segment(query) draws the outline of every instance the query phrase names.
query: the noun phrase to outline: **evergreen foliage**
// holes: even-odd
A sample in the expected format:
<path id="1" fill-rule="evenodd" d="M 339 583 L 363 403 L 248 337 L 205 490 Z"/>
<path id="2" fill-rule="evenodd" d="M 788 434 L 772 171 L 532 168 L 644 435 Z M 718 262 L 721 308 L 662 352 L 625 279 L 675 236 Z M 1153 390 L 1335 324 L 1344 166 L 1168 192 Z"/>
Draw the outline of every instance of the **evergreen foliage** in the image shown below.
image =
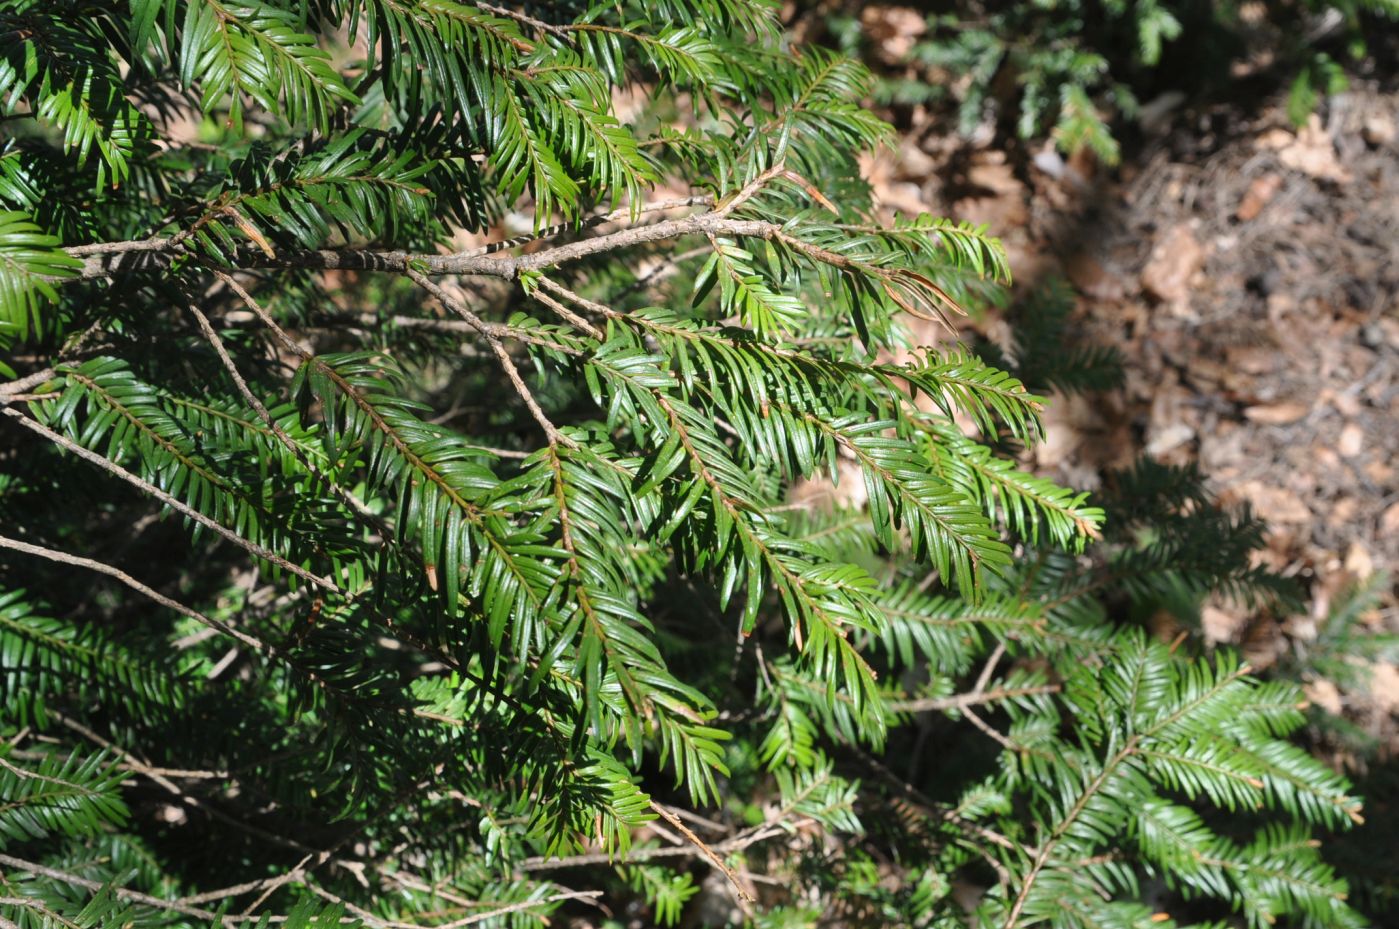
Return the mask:
<path id="1" fill-rule="evenodd" d="M 1178 102 L 1227 86 L 1237 95 L 1240 75 L 1230 71 L 1231 64 L 1244 64 L 1269 86 L 1288 87 L 1287 114 L 1296 125 L 1303 126 L 1324 97 L 1346 89 L 1348 72 L 1365 67 L 1367 57 L 1385 64 L 1393 49 L 1384 36 L 1399 16 L 1397 0 L 1312 0 L 1251 4 L 1194 2 L 1190 0 L 1074 0 L 989 3 L 974 1 L 931 5 L 921 35 L 876 83 L 875 96 L 886 104 L 924 104 L 945 111 L 959 131 L 967 135 L 989 122 L 1006 136 L 1036 142 L 1049 138 L 1067 154 L 1087 149 L 1107 165 L 1119 161 L 1123 123 L 1137 119 L 1146 103 L 1175 96 Z M 843 4 L 827 20 L 837 44 L 854 54 L 865 41 L 880 42 L 884 36 L 865 37 L 859 4 Z"/>
<path id="2" fill-rule="evenodd" d="M 1064 309 L 1045 297 L 1038 332 L 1005 357 L 917 338 L 1009 272 L 987 229 L 926 217 L 876 224 L 856 158 L 889 132 L 863 105 L 871 75 L 849 58 L 786 44 L 772 6 L 758 0 L 466 5 L 447 0 L 0 0 L 0 437 L 0 915 L 13 926 L 534 926 L 606 922 L 996 926 L 1360 925 L 1314 837 L 1360 819 L 1347 782 L 1287 739 L 1304 721 L 1294 686 L 1258 680 L 1232 655 L 1149 640 L 1130 616 L 1163 601 L 1186 615 L 1213 591 L 1275 605 L 1294 595 L 1284 581 L 1251 565 L 1261 525 L 1215 507 L 1195 475 L 1149 463 L 1112 478 L 1098 501 L 1026 471 L 1015 455 L 1041 438 L 1042 390 L 1110 384 L 1117 361 L 1104 353 L 1060 353 Z M 488 234 L 492 245 L 463 249 L 459 233 Z M 701 890 L 706 869 L 733 885 Z"/>

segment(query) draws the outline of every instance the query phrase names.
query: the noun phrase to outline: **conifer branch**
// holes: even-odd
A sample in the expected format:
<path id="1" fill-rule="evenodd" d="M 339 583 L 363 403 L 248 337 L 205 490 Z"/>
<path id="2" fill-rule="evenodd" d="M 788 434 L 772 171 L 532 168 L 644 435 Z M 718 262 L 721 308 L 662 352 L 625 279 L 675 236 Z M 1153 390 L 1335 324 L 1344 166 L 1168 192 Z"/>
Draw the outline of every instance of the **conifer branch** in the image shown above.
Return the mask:
<path id="1" fill-rule="evenodd" d="M 391 533 L 387 525 L 359 499 L 323 474 L 315 463 L 310 460 L 304 449 L 291 438 L 275 421 L 266 407 L 251 390 L 209 320 L 197 307 L 191 306 L 190 311 L 194 315 L 202 333 L 215 351 L 240 394 L 274 436 L 321 484 L 327 488 L 360 517 L 375 526 L 383 540 L 391 539 Z"/>
<path id="2" fill-rule="evenodd" d="M 208 779 L 228 780 L 227 775 L 216 772 L 168 772 L 145 764 L 120 745 L 106 738 L 66 714 L 50 709 L 49 713 L 63 725 L 104 749 L 118 754 L 128 769 L 147 778 L 177 799 L 238 830 L 275 845 L 300 851 L 309 851 L 308 847 L 294 839 L 274 833 L 229 815 L 217 806 L 207 803 L 184 790 L 170 780 L 170 776 L 188 776 L 192 773 Z M 215 896 L 200 899 L 186 898 L 181 901 L 188 904 L 204 903 L 219 897 Z M 217 632 L 223 632 L 212 625 L 205 627 Z"/>
<path id="3" fill-rule="evenodd" d="M 212 531 L 253 555 L 321 589 L 339 592 L 339 588 L 332 582 L 317 576 L 262 546 L 248 540 L 117 464 L 83 447 L 36 421 L 11 408 L 4 408 L 3 413 L 21 425 L 61 448 L 89 462 L 131 484 L 187 518 Z"/>
<path id="4" fill-rule="evenodd" d="M 1109 782 L 1123 763 L 1137 752 L 1142 740 L 1169 727 L 1187 715 L 1191 710 L 1248 674 L 1251 669 L 1245 663 L 1181 704 L 1145 730 L 1132 734 L 1120 748 L 1102 763 L 1098 773 L 1082 788 L 1073 804 L 1066 809 L 1040 847 L 1021 882 L 1020 888 L 1013 901 L 1003 929 L 1014 929 L 1038 879 L 1049 862 L 1053 852 L 1073 827 L 1090 803 Z"/>
<path id="5" fill-rule="evenodd" d="M 1289 739 L 1308 721 L 1285 670 L 1255 681 L 1226 653 L 1150 641 L 1130 617 L 1214 593 L 1285 603 L 1287 583 L 1257 563 L 1262 523 L 1217 508 L 1197 473 L 1144 463 L 1086 496 L 1017 466 L 1009 451 L 1041 440 L 1044 401 L 1026 388 L 1112 382 L 1120 363 L 1067 340 L 1066 300 L 1029 300 L 1017 315 L 1014 350 L 920 347 L 902 363 L 905 314 L 943 322 L 1010 275 L 1004 250 L 987 228 L 928 215 L 878 222 L 861 155 L 893 136 L 870 106 L 874 77 L 857 62 L 784 36 L 772 5 L 753 0 L 588 0 L 539 12 L 501 0 L 135 0 L 86 6 L 19 0 L 0 11 L 0 98 L 37 134 L 0 152 L 0 407 L 54 454 L 0 454 L 0 845 L 49 871 L 0 882 L 16 922 L 327 926 L 350 921 L 376 929 L 575 921 L 582 906 L 663 928 L 693 922 L 694 861 L 721 869 L 747 919 L 776 925 L 877 915 L 887 923 L 1141 926 L 1188 899 L 1191 915 L 1342 929 L 1360 924 L 1316 831 L 1361 821 L 1349 783 Z M 906 750 L 908 777 L 929 769 L 931 733 L 1001 748 L 996 764 L 941 765 L 936 779 L 893 776 L 879 758 Z M 747 829 L 694 811 L 723 796 L 727 759 L 771 811 Z M 175 137 L 155 115 L 193 100 L 216 124 L 212 143 Z M 178 828 L 132 813 L 123 780 L 192 811 Z M 238 872 L 173 865 L 188 848 L 237 847 Z M 948 888 L 993 873 L 999 886 L 969 915 Z M 139 901 L 112 886 L 178 887 L 183 899 Z M 1159 45 L 1171 2 L 1134 10 Z M 764 841 L 765 875 L 732 856 Z M 173 511 L 184 535 L 141 531 Z M 93 464 L 144 496 L 108 481 L 79 485 Z M 75 569 L 119 583 L 65 583 Z"/>
<path id="6" fill-rule="evenodd" d="M 570 37 L 567 29 L 545 22 L 522 12 L 493 4 L 482 2 L 478 2 L 475 6 L 488 11 L 512 19 L 529 26 L 539 32 L 554 35 L 566 40 Z"/>
<path id="7" fill-rule="evenodd" d="M 514 280 L 526 272 L 545 271 L 592 256 L 692 235 L 705 235 L 778 240 L 818 262 L 845 270 L 858 270 L 893 280 L 900 275 L 856 262 L 826 248 L 808 243 L 784 231 L 782 224 L 759 220 L 731 218 L 714 212 L 704 212 L 681 218 L 628 228 L 518 256 L 491 256 L 469 252 L 447 255 L 353 248 L 295 251 L 279 250 L 272 255 L 260 250 L 239 252 L 235 263 L 224 271 L 273 267 L 330 270 L 354 270 L 405 273 L 411 269 L 427 275 L 474 276 Z M 166 254 L 179 247 L 170 237 L 147 240 L 137 249 L 134 243 L 122 242 L 101 246 L 111 251 L 88 251 L 78 279 L 108 277 L 124 269 L 124 261 L 107 259 L 133 253 Z"/>

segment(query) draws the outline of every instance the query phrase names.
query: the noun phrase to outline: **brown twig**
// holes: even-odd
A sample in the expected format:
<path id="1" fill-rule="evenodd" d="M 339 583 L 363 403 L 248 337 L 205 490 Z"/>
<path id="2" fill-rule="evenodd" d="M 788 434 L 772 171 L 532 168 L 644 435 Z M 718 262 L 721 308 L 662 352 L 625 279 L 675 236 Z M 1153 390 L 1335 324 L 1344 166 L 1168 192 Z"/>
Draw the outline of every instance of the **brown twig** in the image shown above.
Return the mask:
<path id="1" fill-rule="evenodd" d="M 35 387 L 57 377 L 57 372 L 49 367 L 21 378 L 0 385 L 0 405 L 18 400 L 21 395 Z"/>
<path id="2" fill-rule="evenodd" d="M 719 202 L 714 211 L 715 216 L 726 216 L 756 194 L 767 182 L 784 173 L 785 167 L 783 163 L 779 162 L 764 171 L 754 178 L 734 195 Z"/>
<path id="3" fill-rule="evenodd" d="M 1006 647 L 1004 642 L 998 642 L 982 669 L 973 687 L 972 694 L 980 694 L 985 690 L 998 663 L 1005 653 Z"/>
<path id="4" fill-rule="evenodd" d="M 917 712 L 963 710 L 968 707 L 1017 697 L 1056 693 L 1061 690 L 1061 686 L 1052 684 L 1012 688 L 1003 688 L 987 691 L 963 693 L 941 698 L 928 698 L 899 701 L 891 701 L 887 707 L 894 712 Z"/>
<path id="5" fill-rule="evenodd" d="M 85 257 L 97 255 L 127 254 L 141 252 L 158 252 L 170 249 L 175 242 L 175 237 L 153 237 L 147 239 L 118 242 L 96 243 L 74 246 L 65 249 L 69 255 L 76 257 Z"/>
<path id="6" fill-rule="evenodd" d="M 248 256 L 251 264 L 262 266 L 322 267 L 366 270 L 403 271 L 409 266 L 447 259 L 475 270 L 437 271 L 433 273 L 458 273 L 513 278 L 517 273 L 502 274 L 499 270 L 512 259 L 486 259 L 490 255 L 579 228 L 587 228 L 622 219 L 639 217 L 644 214 L 712 204 L 713 198 L 707 195 L 693 195 L 620 208 L 586 220 L 582 224 L 563 223 L 529 234 L 448 255 L 358 249 L 324 250 L 309 252 L 282 251 L 269 256 L 263 248 Z M 126 256 L 153 255 L 165 259 L 190 237 L 187 229 L 173 236 L 156 236 L 144 239 L 75 246 L 65 250 L 71 255 L 85 259 L 79 279 L 109 276 L 127 268 Z"/>
<path id="7" fill-rule="evenodd" d="M 517 912 L 521 912 L 535 906 L 570 900 L 594 900 L 602 895 L 602 891 L 569 891 L 536 900 L 523 901 L 467 917 L 448 923 L 439 925 L 435 929 L 459 929 L 502 916 Z"/>
<path id="8" fill-rule="evenodd" d="M 98 893 L 109 885 L 91 880 L 39 864 L 23 860 L 0 852 L 0 864 L 25 872 Z M 209 921 L 217 919 L 217 914 L 211 911 L 156 897 L 124 888 L 114 887 L 110 891 L 118 898 Z"/>
<path id="9" fill-rule="evenodd" d="M 69 929 L 82 929 L 79 925 L 67 919 L 45 906 L 40 900 L 24 897 L 0 897 L 0 906 L 17 907 L 32 910 L 45 917 L 46 921 L 50 920 Z M 18 925 L 0 915 L 0 929 L 19 929 Z"/>
<path id="10" fill-rule="evenodd" d="M 313 357 L 311 352 L 291 338 L 256 300 L 234 277 L 222 270 L 214 269 L 213 274 L 235 293 L 244 304 L 274 335 L 288 350 L 304 361 Z"/>
<path id="11" fill-rule="evenodd" d="M 491 243 L 460 253 L 464 255 L 485 255 L 525 245 L 568 232 L 595 227 L 609 222 L 638 217 L 645 214 L 697 206 L 708 206 L 713 203 L 713 197 L 706 195 L 693 195 L 620 208 L 604 214 L 594 216 L 579 223 L 560 223 L 538 231 Z"/>
<path id="12" fill-rule="evenodd" d="M 1006 650 L 1005 642 L 999 642 L 988 658 L 970 692 L 953 698 L 946 698 L 951 702 L 949 708 L 956 708 L 978 729 L 1008 750 L 1019 753 L 1033 751 L 1015 742 L 985 721 L 973 710 L 972 706 L 1028 693 L 1058 692 L 1059 687 L 1050 685 L 1040 688 L 1007 689 L 988 696 L 986 690 L 995 669 Z"/>
<path id="13" fill-rule="evenodd" d="M 481 334 L 496 357 L 505 374 L 533 417 L 544 432 L 547 440 L 551 446 L 563 445 L 576 448 L 576 443 L 559 431 L 544 413 L 518 371 L 512 359 L 497 335 L 460 300 L 419 272 L 410 269 L 406 275 L 434 296 L 451 310 L 459 315 Z"/>
<path id="14" fill-rule="evenodd" d="M 305 867 L 314 857 L 318 857 L 316 853 L 312 852 L 307 854 L 288 872 L 266 881 L 259 894 L 242 912 L 242 916 L 249 916 L 273 893 L 281 887 L 305 877 Z M 318 864 L 323 863 L 329 856 L 329 852 L 321 852 Z"/>
<path id="15" fill-rule="evenodd" d="M 689 858 L 708 857 L 707 853 L 697 847 L 687 844 L 679 847 L 664 847 L 636 849 L 620 856 L 605 852 L 589 853 L 561 858 L 535 857 L 526 859 L 518 866 L 521 871 L 529 872 L 606 864 L 629 863 L 668 858 Z M 786 830 L 773 823 L 764 823 L 724 841 L 713 843 L 709 846 L 714 852 L 726 854 L 742 850 L 774 836 L 786 834 Z"/>
<path id="16" fill-rule="evenodd" d="M 110 576 L 157 603 L 233 638 L 250 648 L 268 654 L 279 654 L 277 649 L 255 637 L 205 615 L 156 591 L 117 568 L 98 561 L 0 536 L 0 547 L 27 554 L 57 563 L 80 567 Z"/>
<path id="17" fill-rule="evenodd" d="M 557 26 L 542 21 L 521 12 L 479 1 L 476 6 L 491 13 L 523 23 L 539 31 L 568 38 L 567 31 Z M 534 47 L 526 43 L 521 50 L 526 51 L 532 51 Z"/>
<path id="18" fill-rule="evenodd" d="M 962 711 L 964 716 L 977 728 L 1004 748 L 1010 751 L 1019 753 L 1025 749 L 985 721 L 969 707 L 964 707 Z"/>
<path id="19" fill-rule="evenodd" d="M 717 852 L 702 840 L 677 816 L 666 807 L 653 799 L 649 801 L 650 808 L 676 829 L 722 872 L 733 889 L 741 905 L 747 905 L 755 902 L 753 897 L 741 884 L 737 874 L 723 859 Z"/>
<path id="20" fill-rule="evenodd" d="M 586 332 L 594 338 L 600 340 L 604 337 L 603 332 L 543 291 L 542 287 L 534 290 L 531 294 L 533 298 L 547 307 L 556 314 L 578 328 Z"/>
<path id="21" fill-rule="evenodd" d="M 541 275 L 538 280 L 541 288 L 549 290 L 561 297 L 568 300 L 589 311 L 606 318 L 620 317 L 622 314 L 606 305 L 586 298 L 561 284 L 549 277 Z"/>
<path id="22" fill-rule="evenodd" d="M 496 257 L 468 252 L 449 255 L 411 253 L 397 250 L 329 249 L 302 251 L 281 250 L 273 260 L 257 249 L 241 254 L 235 267 L 291 267 L 350 270 L 372 270 L 403 273 L 411 268 L 435 275 L 451 274 L 516 279 L 524 271 L 545 270 L 595 254 L 695 234 L 772 238 L 782 231 L 779 224 L 756 220 L 737 220 L 707 212 L 626 229 L 565 244 L 526 255 Z M 74 280 L 109 276 L 122 268 L 122 262 L 108 262 L 109 253 L 86 255 L 84 268 Z M 170 247 L 170 240 L 147 240 L 152 245 L 140 251 L 159 252 Z M 124 243 L 112 243 L 109 250 L 120 257 Z"/>

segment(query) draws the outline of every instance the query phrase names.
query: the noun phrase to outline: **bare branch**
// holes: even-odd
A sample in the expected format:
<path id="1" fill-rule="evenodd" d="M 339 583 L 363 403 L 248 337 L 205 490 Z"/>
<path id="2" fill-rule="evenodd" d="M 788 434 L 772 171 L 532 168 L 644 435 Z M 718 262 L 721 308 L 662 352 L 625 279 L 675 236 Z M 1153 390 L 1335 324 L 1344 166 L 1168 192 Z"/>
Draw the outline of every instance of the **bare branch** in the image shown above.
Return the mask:
<path id="1" fill-rule="evenodd" d="M 560 432 L 547 417 L 539 406 L 498 336 L 460 300 L 419 272 L 409 269 L 407 276 L 425 289 L 479 332 L 487 342 L 509 380 L 533 417 L 543 430 L 550 445 L 555 446 L 561 444 L 576 448 L 576 443 Z"/>
<path id="2" fill-rule="evenodd" d="M 94 243 L 70 247 L 64 250 L 74 257 L 85 257 L 97 255 L 130 254 L 130 253 L 166 251 L 178 244 L 176 237 L 153 237 L 149 239 L 107 243 Z"/>
<path id="3" fill-rule="evenodd" d="M 303 360 L 308 360 L 313 357 L 311 353 L 288 335 L 244 287 L 228 273 L 217 269 L 212 273 L 236 294 L 245 305 L 277 338 L 288 350 Z"/>
<path id="4" fill-rule="evenodd" d="M 892 712 L 907 712 L 911 713 L 933 711 L 962 710 L 974 706 L 1018 697 L 1057 693 L 1062 689 L 1059 685 L 1041 685 L 1016 688 L 1005 688 L 988 691 L 976 691 L 939 698 L 928 698 L 889 702 L 888 707 Z"/>
<path id="5" fill-rule="evenodd" d="M 110 576 L 157 603 L 233 638 L 251 648 L 267 654 L 277 654 L 279 650 L 251 635 L 205 615 L 154 590 L 117 568 L 98 561 L 0 536 L 0 547 L 27 554 L 57 563 L 80 567 Z"/>
<path id="6" fill-rule="evenodd" d="M 94 892 L 100 891 L 107 885 L 49 867 L 0 853 L 0 864 L 5 866 Z M 166 900 L 136 891 L 114 887 L 111 892 L 118 898 L 209 921 L 215 920 L 218 916 L 214 912 L 175 901 Z"/>
<path id="7" fill-rule="evenodd" d="M 0 385 L 0 405 L 15 401 L 27 391 L 56 377 L 57 373 L 50 367 L 21 378 Z"/>
<path id="8" fill-rule="evenodd" d="M 601 303 L 587 299 L 549 277 L 541 276 L 538 281 L 542 288 L 547 289 L 589 311 L 605 318 L 612 318 L 624 315 L 610 307 Z M 542 295 L 535 293 L 536 297 L 543 299 Z"/>
<path id="9" fill-rule="evenodd" d="M 68 929 L 82 929 L 79 925 L 54 912 L 43 904 L 40 900 L 22 897 L 0 897 L 0 905 L 11 907 L 18 907 L 28 909 L 40 914 L 48 920 L 52 920 Z M 18 929 L 17 925 L 0 915 L 0 929 Z"/>
<path id="10" fill-rule="evenodd" d="M 527 255 L 494 257 L 470 252 L 448 255 L 411 253 L 397 250 L 327 249 L 308 251 L 280 251 L 274 259 L 255 249 L 240 253 L 233 268 L 278 267 L 379 271 L 404 273 L 411 268 L 432 275 L 452 274 L 515 279 L 524 271 L 544 270 L 596 254 L 694 234 L 771 238 L 778 236 L 782 228 L 779 224 L 755 220 L 737 220 L 707 212 L 622 230 L 558 246 Z M 76 279 L 104 278 L 129 267 L 121 252 L 86 255 L 84 268 Z M 159 253 L 170 246 L 169 240 L 147 240 L 155 244 L 140 253 Z"/>
<path id="11" fill-rule="evenodd" d="M 779 162 L 761 173 L 731 197 L 723 200 L 717 205 L 714 214 L 718 216 L 726 216 L 750 199 L 769 181 L 775 177 L 784 173 L 785 167 L 783 163 Z"/>
<path id="12" fill-rule="evenodd" d="M 1005 653 L 1006 647 L 1004 642 L 998 642 L 996 647 L 988 658 L 973 687 L 973 693 L 979 694 L 986 688 L 998 663 Z"/>
<path id="13" fill-rule="evenodd" d="M 604 214 L 595 216 L 580 223 L 560 223 L 534 233 L 527 233 L 513 238 L 492 243 L 461 253 L 465 255 L 486 255 L 517 247 L 565 233 L 590 228 L 614 221 L 637 218 L 645 214 L 697 206 L 708 206 L 713 203 L 713 197 L 708 195 L 693 195 L 620 208 Z"/>
<path id="14" fill-rule="evenodd" d="M 573 326 L 587 332 L 595 338 L 601 340 L 603 337 L 603 332 L 546 293 L 542 293 L 543 287 L 535 289 L 530 295 Z M 542 279 L 540 284 L 543 284 L 546 279 Z"/>
<path id="15" fill-rule="evenodd" d="M 570 900 L 593 900 L 602 895 L 602 891 L 570 891 L 556 894 L 536 900 L 523 901 L 467 917 L 437 926 L 436 929 L 459 929 L 512 913 L 524 911 L 536 906 Z"/>
<path id="16" fill-rule="evenodd" d="M 688 844 L 678 847 L 665 847 L 634 849 L 621 856 L 604 852 L 583 854 L 561 858 L 539 857 L 529 858 L 520 863 L 519 869 L 526 872 L 541 871 L 602 864 L 621 864 L 669 858 L 691 858 L 708 857 L 708 853 L 696 846 Z M 769 838 L 788 834 L 788 830 L 773 822 L 767 822 L 749 829 L 721 842 L 713 843 L 708 846 L 714 852 L 724 854 L 740 851 Z M 676 808 L 677 815 L 684 815 Z"/>
<path id="17" fill-rule="evenodd" d="M 988 658 L 970 692 L 943 698 L 934 698 L 891 702 L 888 707 L 894 712 L 912 712 L 958 710 L 978 729 L 1008 750 L 1019 753 L 1033 751 L 1015 742 L 990 725 L 973 711 L 972 707 L 1001 700 L 1024 696 L 1059 692 L 1061 688 L 1057 685 L 1044 685 L 1015 688 L 1003 688 L 989 692 L 985 691 L 995 670 L 1006 649 L 1004 642 L 999 642 Z"/>
<path id="18" fill-rule="evenodd" d="M 305 875 L 305 866 L 315 857 L 315 853 L 308 853 L 288 872 L 266 881 L 259 894 L 242 912 L 242 916 L 249 916 L 275 891 L 286 884 L 303 879 Z M 330 856 L 328 852 L 322 853 L 321 862 Z"/>
<path id="19" fill-rule="evenodd" d="M 653 800 L 649 800 L 649 807 L 676 829 L 722 872 L 735 892 L 741 905 L 746 906 L 754 902 L 754 898 L 741 884 L 737 874 L 716 851 L 699 838 L 683 821 L 665 806 Z"/>
<path id="20" fill-rule="evenodd" d="M 500 16 L 512 19 L 529 26 L 540 32 L 551 34 L 566 39 L 571 39 L 567 30 L 561 27 L 547 23 L 517 11 L 484 2 L 477 2 L 477 7 Z"/>
<path id="21" fill-rule="evenodd" d="M 1015 742 L 985 721 L 969 707 L 963 707 L 962 712 L 969 722 L 1008 751 L 1018 753 L 1025 751 L 1024 747 Z"/>
<path id="22" fill-rule="evenodd" d="M 282 253 L 269 257 L 262 248 L 247 256 L 247 262 L 239 261 L 234 267 L 272 266 L 352 268 L 403 272 L 410 265 L 421 265 L 431 259 L 453 258 L 459 261 L 475 259 L 575 230 L 594 227 L 609 222 L 638 217 L 645 214 L 713 204 L 713 198 L 708 195 L 693 195 L 620 208 L 588 219 L 579 224 L 563 223 L 532 233 L 493 243 L 449 256 L 353 249 Z M 172 236 L 158 236 L 140 240 L 81 245 L 65 249 L 71 256 L 84 258 L 84 267 L 77 279 L 104 277 L 123 271 L 166 266 L 189 237 L 183 232 Z M 511 278 L 516 275 L 488 271 L 436 271 L 432 273 L 469 273 Z M 336 260 L 337 253 L 352 257 Z"/>
<path id="23" fill-rule="evenodd" d="M 308 882 L 303 885 L 313 894 L 326 901 L 340 905 L 371 927 L 382 927 L 382 929 L 423 929 L 419 924 L 385 920 L 349 901 L 326 890 L 315 883 Z"/>

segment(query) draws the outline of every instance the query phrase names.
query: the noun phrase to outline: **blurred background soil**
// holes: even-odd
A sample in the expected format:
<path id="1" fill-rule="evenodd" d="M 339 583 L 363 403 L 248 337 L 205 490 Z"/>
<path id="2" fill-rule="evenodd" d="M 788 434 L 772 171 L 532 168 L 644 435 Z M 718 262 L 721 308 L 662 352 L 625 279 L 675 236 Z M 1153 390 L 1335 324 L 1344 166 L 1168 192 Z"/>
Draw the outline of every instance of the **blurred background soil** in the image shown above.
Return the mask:
<path id="1" fill-rule="evenodd" d="M 1362 612 L 1358 622 L 1375 631 L 1399 632 L 1395 574 L 1399 564 L 1399 81 L 1354 81 L 1299 129 L 1288 120 L 1282 98 L 1167 108 L 1109 171 L 1088 155 L 1065 158 L 1049 142 L 1034 148 L 987 133 L 959 135 L 919 107 L 887 113 L 902 133 L 896 147 L 872 157 L 865 168 L 888 215 L 927 212 L 986 223 L 1007 245 L 1018 295 L 1051 278 L 1067 279 L 1076 295 L 1075 320 L 1087 340 L 1116 347 L 1123 355 L 1127 385 L 1119 390 L 1052 402 L 1047 440 L 1035 453 L 1035 465 L 1066 483 L 1091 490 L 1108 468 L 1124 466 L 1143 454 L 1200 468 L 1224 503 L 1250 506 L 1271 525 L 1267 563 L 1300 581 L 1308 595 L 1307 612 L 1287 617 L 1257 613 L 1223 600 L 1205 606 L 1202 631 L 1213 642 L 1237 645 L 1260 669 L 1308 649 L 1340 598 L 1357 584 L 1378 585 L 1378 603 Z M 1318 676 L 1307 685 L 1311 700 L 1347 719 L 1389 758 L 1399 750 L 1399 669 L 1381 660 L 1345 683 Z M 861 20 L 898 60 L 907 10 L 865 6 Z M 986 338 L 1006 343 L 1004 314 L 996 311 L 967 325 Z"/>

